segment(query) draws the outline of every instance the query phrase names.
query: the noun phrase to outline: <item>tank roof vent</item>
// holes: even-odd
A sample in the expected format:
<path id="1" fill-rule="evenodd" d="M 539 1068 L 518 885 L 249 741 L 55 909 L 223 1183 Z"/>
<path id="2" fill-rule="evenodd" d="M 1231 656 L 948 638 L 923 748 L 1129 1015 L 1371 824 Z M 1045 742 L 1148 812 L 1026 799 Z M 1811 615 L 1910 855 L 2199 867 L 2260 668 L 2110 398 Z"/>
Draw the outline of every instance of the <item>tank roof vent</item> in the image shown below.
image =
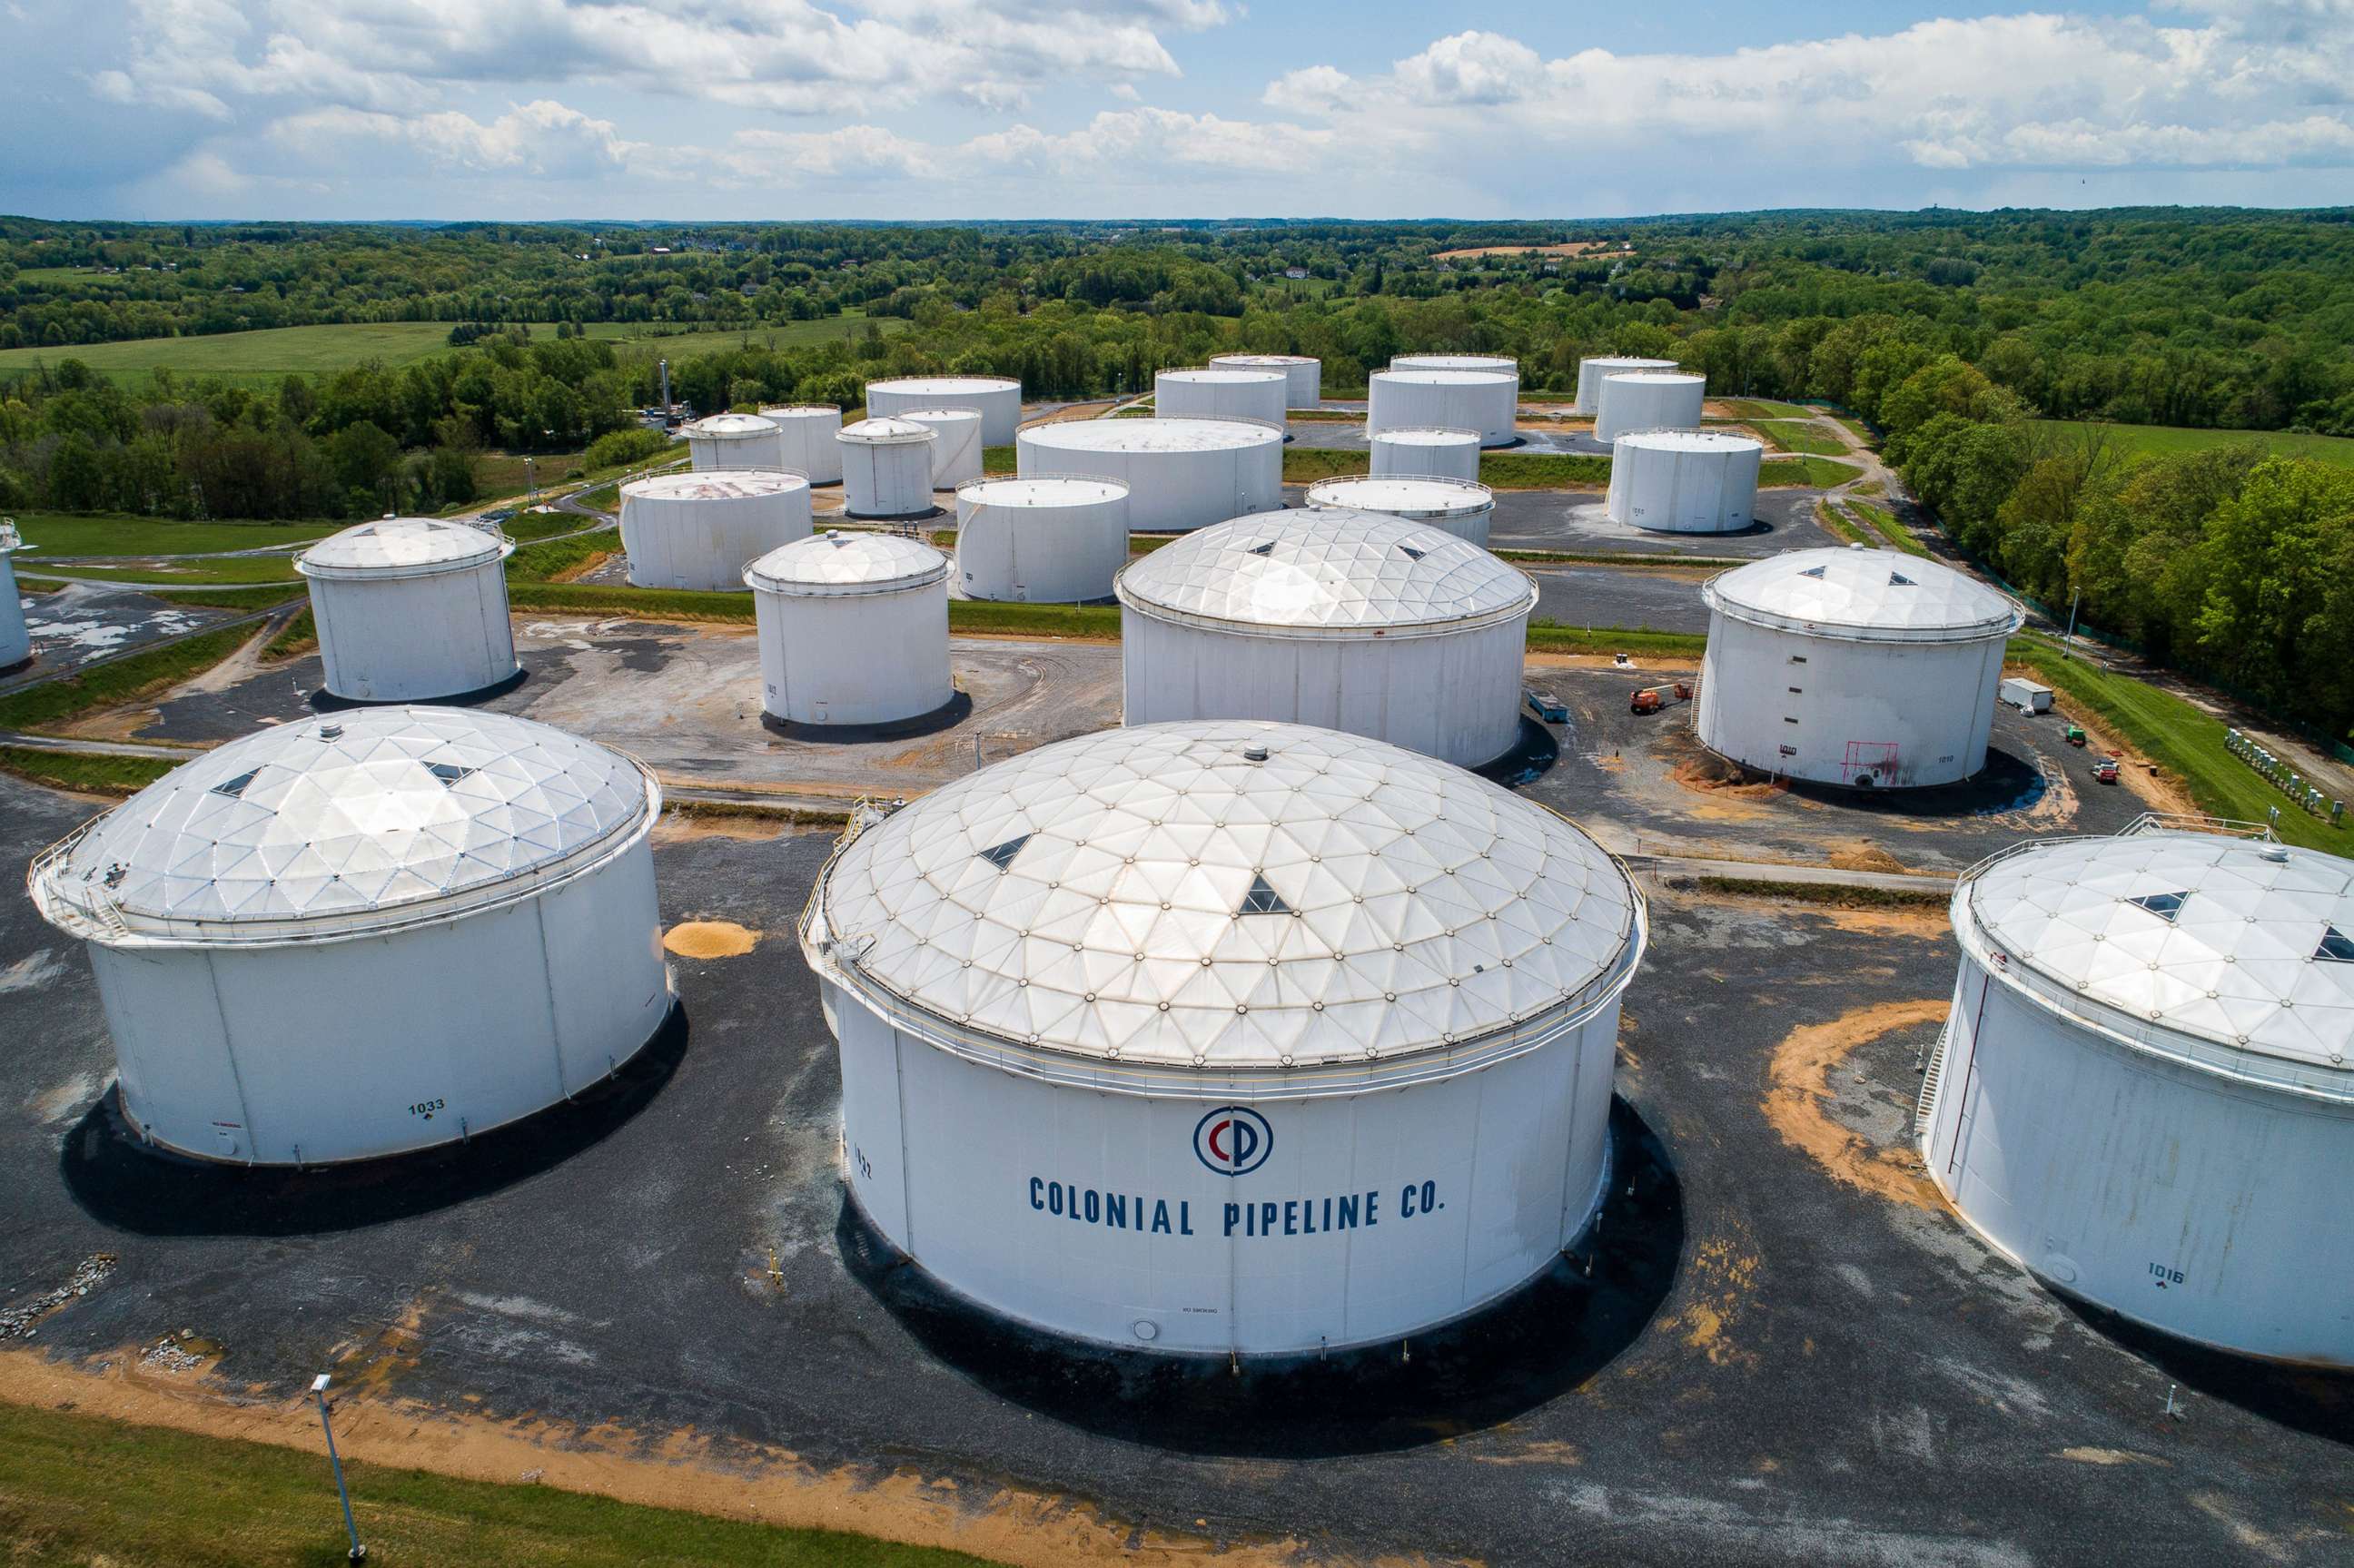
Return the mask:
<path id="1" fill-rule="evenodd" d="M 1400 544 L 1399 548 L 1404 555 L 1411 560 L 1418 561 L 1424 557 L 1426 552 L 1405 545 Z"/>
<path id="2" fill-rule="evenodd" d="M 2188 895 L 2187 891 L 2149 894 L 2131 898 L 2126 901 L 2147 911 L 2170 923 L 2174 923 Z"/>
<path id="3" fill-rule="evenodd" d="M 1271 886 L 1262 873 L 1256 874 L 1237 913 L 1243 915 L 1291 914 L 1292 909 Z"/>
<path id="4" fill-rule="evenodd" d="M 1820 565 L 1802 570 L 1798 575 L 1803 577 L 1819 579 L 1824 579 L 1827 575 L 1826 568 Z"/>
<path id="5" fill-rule="evenodd" d="M 1013 839 L 978 852 L 978 856 L 990 863 L 1002 874 L 1033 834 L 1024 833 Z"/>
<path id="6" fill-rule="evenodd" d="M 452 786 L 477 770 L 473 768 L 444 762 L 426 763 L 427 769 L 441 782 L 445 788 Z"/>
<path id="7" fill-rule="evenodd" d="M 1271 556 L 1275 543 L 1272 539 L 1251 548 L 1247 553 L 1257 556 Z"/>
<path id="8" fill-rule="evenodd" d="M 2327 927 L 2314 955 L 2315 959 L 2327 961 L 2354 963 L 2354 941 L 2335 927 Z"/>
<path id="9" fill-rule="evenodd" d="M 258 777 L 260 769 L 255 768 L 212 787 L 209 792 L 233 799 L 240 799 L 244 791 Z"/>

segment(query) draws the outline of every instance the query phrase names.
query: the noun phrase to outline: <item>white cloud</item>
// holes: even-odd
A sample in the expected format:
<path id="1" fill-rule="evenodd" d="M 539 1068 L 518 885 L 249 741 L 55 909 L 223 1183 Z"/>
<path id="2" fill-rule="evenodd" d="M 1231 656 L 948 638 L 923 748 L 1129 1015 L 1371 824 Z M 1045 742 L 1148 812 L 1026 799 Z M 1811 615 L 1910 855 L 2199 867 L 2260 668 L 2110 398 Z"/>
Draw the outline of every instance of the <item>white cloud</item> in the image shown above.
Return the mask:
<path id="1" fill-rule="evenodd" d="M 313 190 L 332 192 L 334 213 L 774 214 L 744 192 L 814 185 L 846 217 L 1293 213 L 1524 215 L 1942 201 L 2354 200 L 2354 0 L 2158 0 L 2142 15 L 2013 14 L 1934 20 L 1872 37 L 1856 35 L 1649 54 L 1588 48 L 1550 58 L 1492 24 L 1399 39 L 1387 69 L 1352 71 L 1294 54 L 1245 113 L 1231 109 L 1232 59 L 1267 57 L 1243 6 L 1213 0 L 101 0 L 96 21 L 43 8 L 21 36 L 16 99 L 0 109 L 0 210 L 150 210 L 323 211 Z M 1325 0 L 1336 26 L 1357 24 L 1344 0 Z"/>
<path id="2" fill-rule="evenodd" d="M 320 167 L 381 166 L 378 155 L 386 152 L 421 158 L 437 173 L 473 175 L 517 175 L 544 180 L 578 180 L 623 170 L 641 145 L 622 140 L 614 125 L 553 101 L 541 100 L 516 106 L 487 123 L 457 111 L 443 111 L 411 117 L 341 107 L 310 110 L 272 124 L 269 140 L 288 163 Z"/>
<path id="3" fill-rule="evenodd" d="M 1543 60 L 1532 48 L 1496 34 L 1472 31 L 1440 39 L 1418 54 L 1397 62 L 1393 72 L 1399 90 L 1411 101 L 1429 104 L 1500 104 L 1543 90 L 1546 74 Z"/>

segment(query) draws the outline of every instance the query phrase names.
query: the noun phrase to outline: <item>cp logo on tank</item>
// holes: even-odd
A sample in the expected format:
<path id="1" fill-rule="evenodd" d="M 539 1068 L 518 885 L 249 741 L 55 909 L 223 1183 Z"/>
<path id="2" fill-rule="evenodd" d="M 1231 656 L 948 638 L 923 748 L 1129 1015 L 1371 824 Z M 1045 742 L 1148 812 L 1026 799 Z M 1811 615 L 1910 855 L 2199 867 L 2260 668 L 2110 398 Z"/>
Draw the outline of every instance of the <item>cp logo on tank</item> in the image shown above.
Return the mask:
<path id="1" fill-rule="evenodd" d="M 1197 1124 L 1193 1136 L 1194 1152 L 1206 1167 L 1224 1175 L 1237 1176 L 1255 1171 L 1264 1163 L 1271 1150 L 1273 1139 L 1272 1127 L 1262 1115 L 1246 1107 L 1232 1106 L 1211 1109 Z"/>

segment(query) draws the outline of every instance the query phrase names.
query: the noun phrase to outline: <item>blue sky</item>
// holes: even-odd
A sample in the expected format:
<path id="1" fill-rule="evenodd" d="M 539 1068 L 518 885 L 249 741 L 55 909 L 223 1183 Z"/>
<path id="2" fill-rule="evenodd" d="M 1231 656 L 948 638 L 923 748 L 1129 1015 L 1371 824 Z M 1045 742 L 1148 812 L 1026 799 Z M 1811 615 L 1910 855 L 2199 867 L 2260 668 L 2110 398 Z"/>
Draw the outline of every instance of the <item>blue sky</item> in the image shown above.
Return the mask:
<path id="1" fill-rule="evenodd" d="M 408 218 L 664 217 L 1592 217 L 1768 207 L 2076 206 L 2184 202 L 2314 207 L 2354 202 L 2354 0 L 2175 0 L 2042 11 L 1903 3 L 1433 5 L 1389 0 L 0 0 L 14 90 L 0 104 L 0 210 L 56 217 Z"/>

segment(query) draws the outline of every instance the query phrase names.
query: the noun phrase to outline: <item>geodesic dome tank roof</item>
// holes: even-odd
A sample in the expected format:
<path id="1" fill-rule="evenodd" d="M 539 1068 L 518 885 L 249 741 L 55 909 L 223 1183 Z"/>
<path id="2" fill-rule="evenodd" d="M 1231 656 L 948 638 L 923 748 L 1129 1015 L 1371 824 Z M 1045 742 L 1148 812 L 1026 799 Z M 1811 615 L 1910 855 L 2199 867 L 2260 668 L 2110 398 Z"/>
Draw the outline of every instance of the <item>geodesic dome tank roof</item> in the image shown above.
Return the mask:
<path id="1" fill-rule="evenodd" d="M 1369 637 L 1378 632 L 1451 630 L 1529 613 L 1538 592 L 1525 574 L 1487 551 L 1427 524 L 1356 510 L 1331 508 L 1257 514 L 1204 528 L 1161 547 L 1126 567 L 1114 585 L 1122 602 L 1148 615 L 1225 625 L 1237 631 L 1297 636 Z"/>
<path id="2" fill-rule="evenodd" d="M 659 810 L 660 788 L 634 758 L 535 721 L 479 710 L 417 706 L 361 709 L 263 730 L 227 744 L 181 767 L 89 825 L 32 878 L 44 915 L 89 937 L 236 942 L 365 933 L 491 902 L 592 861 Z"/>
<path id="3" fill-rule="evenodd" d="M 1953 909 L 1962 940 L 2055 1009 L 2122 1032 L 2158 1054 L 2251 1077 L 2292 1080 L 2354 1099 L 2354 863 L 2324 853 L 2211 833 L 2162 832 L 2033 844 L 1998 858 L 1964 880 Z"/>
<path id="4" fill-rule="evenodd" d="M 1197 721 L 1111 731 L 1043 747 L 937 789 L 856 836 L 822 878 L 811 938 L 853 986 L 913 1006 L 955 1032 L 1104 1060 L 1217 1068 L 1371 1061 L 1458 1046 L 1590 1007 L 1630 978 L 1645 942 L 1642 904 L 1622 867 L 1574 824 L 1465 770 L 1378 741 L 1304 726 Z"/>
<path id="5" fill-rule="evenodd" d="M 2023 609 L 2008 596 L 1942 563 L 1890 550 L 1828 548 L 1792 551 L 1729 570 L 1709 580 L 1702 591 L 1711 609 L 1755 624 L 1811 634 L 1862 641 L 1958 641 L 2009 635 L 2023 622 Z"/>

